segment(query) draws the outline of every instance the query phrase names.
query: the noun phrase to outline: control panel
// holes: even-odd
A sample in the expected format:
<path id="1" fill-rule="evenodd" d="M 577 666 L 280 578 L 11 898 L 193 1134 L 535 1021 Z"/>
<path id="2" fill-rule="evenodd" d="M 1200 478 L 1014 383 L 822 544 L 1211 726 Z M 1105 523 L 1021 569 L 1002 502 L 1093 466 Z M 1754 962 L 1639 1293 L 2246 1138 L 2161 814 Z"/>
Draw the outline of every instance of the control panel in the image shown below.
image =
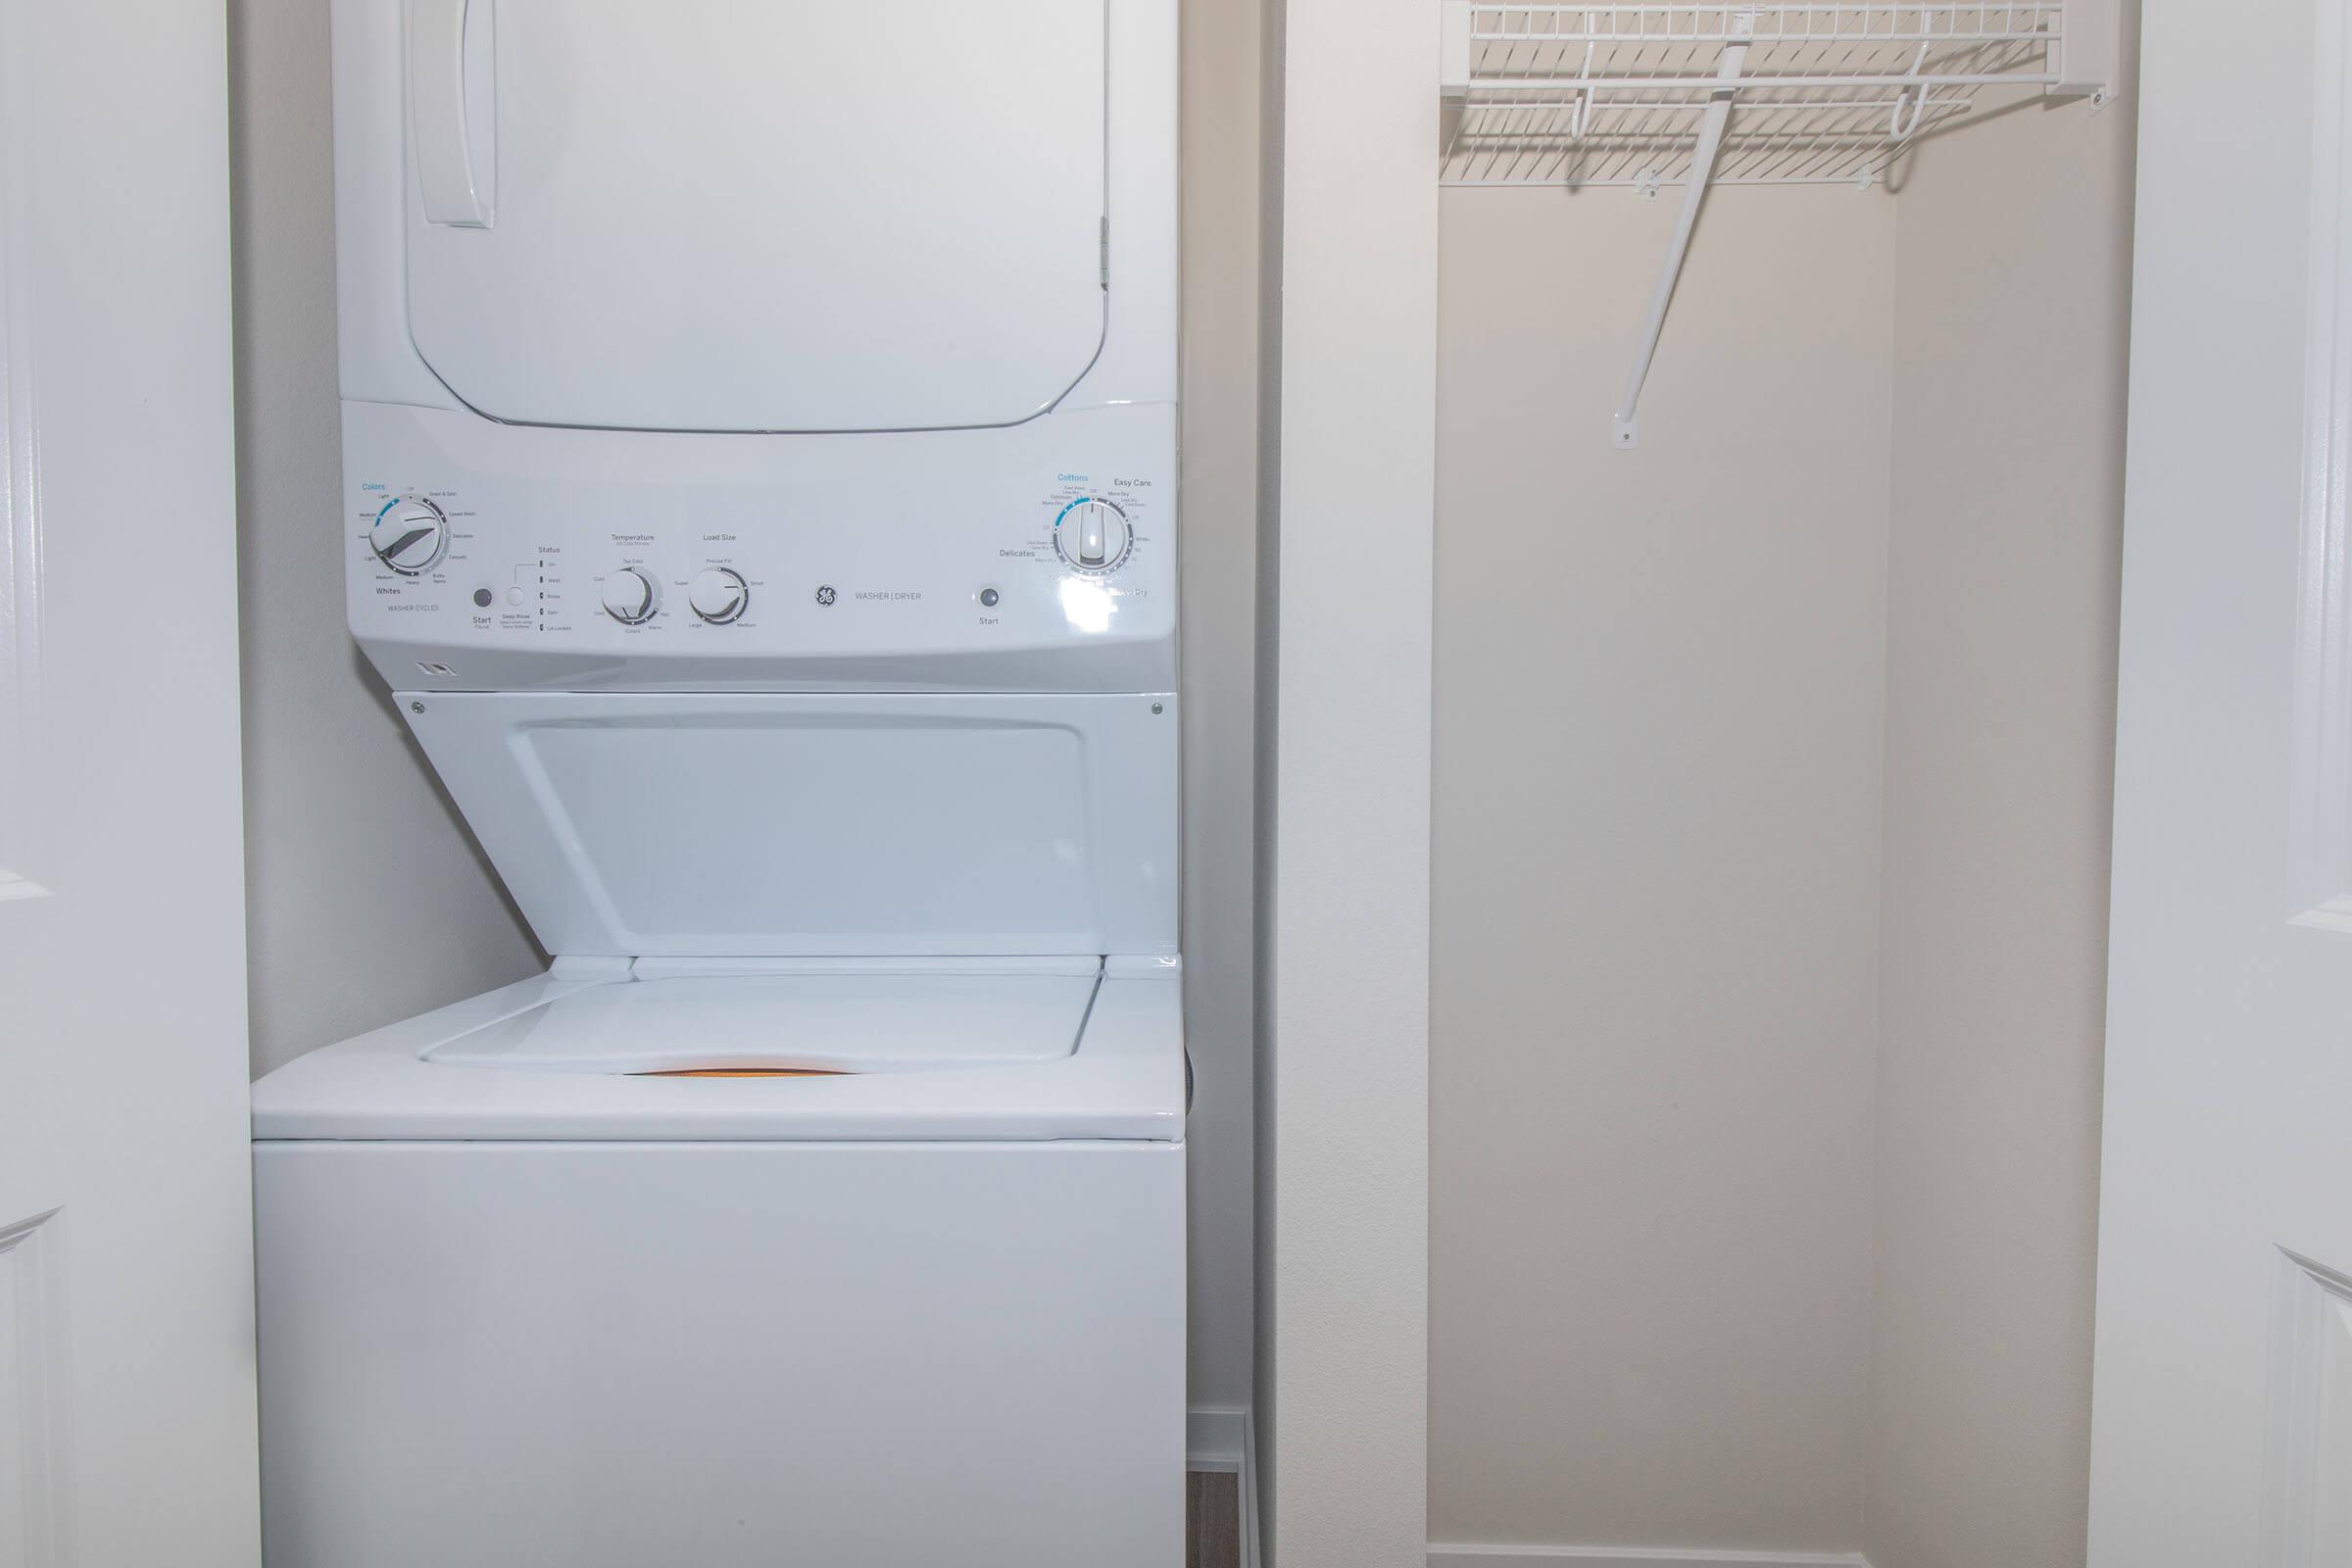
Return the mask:
<path id="1" fill-rule="evenodd" d="M 1164 689 L 1172 683 L 1175 582 L 1173 409 L 1160 405 L 1082 412 L 1001 430 L 851 437 L 636 436 L 628 440 L 642 471 L 614 471 L 612 433 L 533 431 L 550 460 L 542 472 L 513 473 L 511 446 L 469 464 L 467 444 L 497 425 L 447 411 L 355 404 L 346 408 L 346 473 L 351 495 L 350 606 L 353 630 L 398 689 L 820 689 L 846 681 L 864 689 Z"/>

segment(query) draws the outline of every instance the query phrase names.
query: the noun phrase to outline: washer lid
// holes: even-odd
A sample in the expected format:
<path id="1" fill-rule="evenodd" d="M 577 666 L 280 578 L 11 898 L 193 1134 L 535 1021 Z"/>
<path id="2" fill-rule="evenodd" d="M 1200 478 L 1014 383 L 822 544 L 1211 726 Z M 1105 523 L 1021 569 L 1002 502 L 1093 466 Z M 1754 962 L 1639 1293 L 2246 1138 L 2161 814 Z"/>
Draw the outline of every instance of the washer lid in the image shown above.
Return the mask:
<path id="1" fill-rule="evenodd" d="M 1054 404 L 1090 368 L 1105 332 L 1105 24 L 1103 0 L 890 0 L 883 4 L 720 0 L 409 0 L 407 295 L 412 340 L 455 395 L 499 420 L 595 427 L 730 431 L 872 430 L 998 425 L 1029 418 Z"/>
<path id="2" fill-rule="evenodd" d="M 1020 1065 L 1069 1056 L 1076 1048 L 1101 975 L 1098 957 L 957 965 L 942 959 L 924 965 L 775 964 L 730 971 L 725 965 L 640 966 L 637 979 L 559 994 L 451 1039 L 423 1054 L 436 1065 L 612 1075 L 670 1076 L 771 1076 L 897 1073 Z"/>

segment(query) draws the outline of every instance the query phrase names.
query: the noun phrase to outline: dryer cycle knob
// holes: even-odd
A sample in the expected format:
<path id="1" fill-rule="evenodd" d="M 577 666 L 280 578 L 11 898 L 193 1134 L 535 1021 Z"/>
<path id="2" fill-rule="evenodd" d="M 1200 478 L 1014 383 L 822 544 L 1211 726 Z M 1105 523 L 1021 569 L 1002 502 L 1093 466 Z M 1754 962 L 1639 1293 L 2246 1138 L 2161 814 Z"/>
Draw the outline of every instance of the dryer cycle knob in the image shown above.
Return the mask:
<path id="1" fill-rule="evenodd" d="M 1067 564 L 1083 571 L 1107 571 L 1121 564 L 1131 544 L 1131 528 L 1125 514 L 1114 503 L 1090 496 L 1069 504 L 1056 518 L 1054 528 L 1054 548 Z"/>
<path id="2" fill-rule="evenodd" d="M 437 505 L 420 497 L 403 496 L 381 508 L 369 531 L 369 548 L 383 565 L 402 575 L 418 576 L 432 569 L 446 555 L 449 544 L 449 528 L 445 514 Z"/>
<path id="3" fill-rule="evenodd" d="M 659 608 L 659 592 L 654 578 L 644 570 L 634 567 L 620 567 L 607 574 L 603 582 L 602 606 L 613 619 L 627 625 L 636 625 L 651 619 Z"/>
<path id="4" fill-rule="evenodd" d="M 740 573 L 730 568 L 710 566 L 698 573 L 689 587 L 689 603 L 697 617 L 710 624 L 727 624 L 740 618 L 748 608 L 748 585 Z"/>

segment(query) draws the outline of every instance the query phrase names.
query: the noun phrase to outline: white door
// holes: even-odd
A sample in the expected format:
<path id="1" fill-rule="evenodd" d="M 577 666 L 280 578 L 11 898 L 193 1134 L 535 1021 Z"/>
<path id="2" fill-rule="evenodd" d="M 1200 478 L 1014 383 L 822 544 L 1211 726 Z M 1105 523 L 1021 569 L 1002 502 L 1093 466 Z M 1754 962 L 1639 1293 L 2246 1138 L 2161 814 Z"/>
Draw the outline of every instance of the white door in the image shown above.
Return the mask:
<path id="1" fill-rule="evenodd" d="M 2146 7 L 2124 600 L 2106 1114 L 2092 1447 L 2090 1568 L 2341 1568 L 2352 1563 L 2352 251 L 2346 0 L 2232 0 L 2225 7 L 2159 3 Z"/>
<path id="2" fill-rule="evenodd" d="M 224 20 L 221 8 L 164 0 L 0 0 L 0 1568 L 249 1568 L 258 1561 L 242 923 L 227 231 Z"/>

